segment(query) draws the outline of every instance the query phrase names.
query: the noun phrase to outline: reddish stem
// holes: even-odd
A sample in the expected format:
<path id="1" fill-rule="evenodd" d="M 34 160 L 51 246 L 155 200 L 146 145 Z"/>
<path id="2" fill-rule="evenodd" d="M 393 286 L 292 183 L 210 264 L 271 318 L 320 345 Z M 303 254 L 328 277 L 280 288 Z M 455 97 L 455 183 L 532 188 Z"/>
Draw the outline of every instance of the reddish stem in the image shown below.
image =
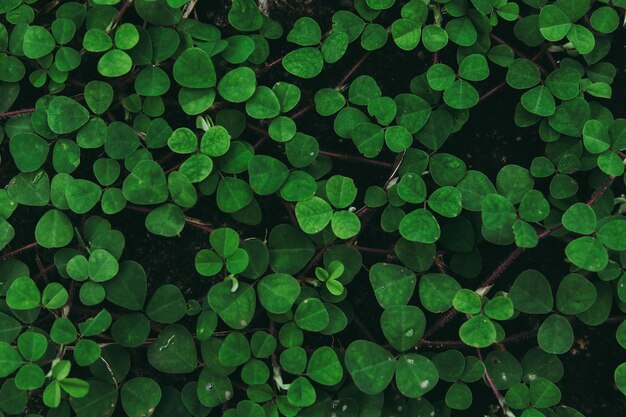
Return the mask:
<path id="1" fill-rule="evenodd" d="M 357 245 L 352 246 L 360 252 L 362 252 L 371 253 L 388 256 L 390 255 L 395 256 L 395 251 L 392 249 L 385 249 L 366 247 L 361 246 Z"/>
<path id="2" fill-rule="evenodd" d="M 504 81 L 499 84 L 491 89 L 481 96 L 480 96 L 478 101 L 481 102 L 495 93 L 501 89 L 506 85 L 506 81 Z"/>
<path id="3" fill-rule="evenodd" d="M 512 49 L 516 55 L 517 55 L 522 58 L 529 60 L 532 60 L 527 55 L 518 50 L 514 48 L 508 43 L 494 34 L 490 33 L 489 35 L 491 39 L 495 40 L 495 41 Z M 538 68 L 542 74 L 546 75 L 548 74 L 546 70 L 540 65 L 536 64 Z"/>
<path id="4" fill-rule="evenodd" d="M 282 56 L 268 64 L 257 72 L 257 77 L 261 76 L 272 68 L 280 63 L 281 63 L 284 58 L 284 56 Z"/>
<path id="5" fill-rule="evenodd" d="M 368 52 L 362 56 L 354 65 L 344 76 L 340 81 L 337 86 L 337 88 L 339 88 L 343 86 L 347 81 L 369 56 L 371 52 Z"/>
<path id="6" fill-rule="evenodd" d="M 484 379 L 485 379 L 488 385 L 491 389 L 498 401 L 500 405 L 504 407 L 504 398 L 497 388 L 496 387 L 487 370 L 485 369 Z M 480 361 L 484 363 L 484 360 L 481 351 L 477 347 L 476 351 Z M 507 416 L 506 410 L 507 409 L 503 409 L 503 414 Z"/>
<path id="7" fill-rule="evenodd" d="M 36 279 L 42 276 L 48 272 L 56 268 L 56 266 L 55 264 L 51 264 L 39 271 L 33 278 Z M 76 281 L 72 281 L 73 283 Z"/>
<path id="8" fill-rule="evenodd" d="M 0 113 L 0 118 L 8 118 L 10 117 L 22 115 L 34 112 L 37 109 L 33 108 L 27 108 L 29 109 L 25 109 L 8 112 L 4 113 Z"/>
<path id="9" fill-rule="evenodd" d="M 302 279 L 305 278 L 306 274 L 318 263 L 328 248 L 330 246 L 326 245 L 319 249 L 317 253 L 316 254 L 302 271 L 298 277 L 298 279 Z"/>
<path id="10" fill-rule="evenodd" d="M 4 259 L 8 258 L 25 251 L 35 247 L 38 246 L 38 242 L 34 242 L 14 250 L 1 256 L 0 259 Z"/>
<path id="11" fill-rule="evenodd" d="M 371 159 L 364 158 L 356 156 L 345 154 L 335 153 L 321 150 L 317 153 L 324 155 L 326 155 L 332 158 L 339 159 L 361 163 L 379 167 L 387 169 L 389 168 L 393 168 L 394 164 L 389 163 Z"/>
<path id="12" fill-rule="evenodd" d="M 133 2 L 133 0 L 127 0 L 122 7 L 115 17 L 113 19 L 109 25 L 109 29 L 110 28 L 107 32 L 109 32 L 114 29 L 117 24 L 126 12 Z"/>

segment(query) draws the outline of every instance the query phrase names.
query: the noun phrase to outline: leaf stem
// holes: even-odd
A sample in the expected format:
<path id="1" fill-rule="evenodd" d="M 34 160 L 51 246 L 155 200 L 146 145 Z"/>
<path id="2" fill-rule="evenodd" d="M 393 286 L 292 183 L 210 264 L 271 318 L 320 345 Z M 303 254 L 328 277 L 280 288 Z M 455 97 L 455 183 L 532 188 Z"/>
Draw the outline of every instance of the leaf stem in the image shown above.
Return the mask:
<path id="1" fill-rule="evenodd" d="M 370 55 L 370 52 L 366 52 L 368 53 L 365 53 L 343 77 L 338 84 L 336 88 L 338 89 L 342 87 L 354 73 L 363 63 Z"/>
<path id="2" fill-rule="evenodd" d="M 0 259 L 5 259 L 13 256 L 20 253 L 28 250 L 37 246 L 38 246 L 38 242 L 34 242 L 24 246 L 7 253 L 1 256 Z"/>
<path id="3" fill-rule="evenodd" d="M 257 72 L 257 77 L 258 77 L 262 75 L 274 67 L 282 62 L 284 58 L 284 55 L 276 59 L 262 68 Z"/>
<path id="4" fill-rule="evenodd" d="M 0 118 L 7 118 L 15 116 L 18 116 L 34 112 L 37 109 L 33 108 L 27 108 L 29 109 L 25 109 L 8 112 L 4 113 L 0 113 Z"/>
<path id="5" fill-rule="evenodd" d="M 491 39 L 495 40 L 495 41 L 512 49 L 516 55 L 522 58 L 533 61 L 532 60 L 532 59 L 528 57 L 529 56 L 525 54 L 513 47 L 508 43 L 491 32 L 489 35 Z M 544 76 L 549 74 L 548 73 L 540 64 L 535 63 L 540 72 L 544 75 Z"/>
<path id="6" fill-rule="evenodd" d="M 357 245 L 352 246 L 360 252 L 362 252 L 371 253 L 388 256 L 394 256 L 395 258 L 395 251 L 392 249 L 385 249 L 366 247 L 361 246 Z"/>
<path id="7" fill-rule="evenodd" d="M 120 19 L 121 19 L 133 2 L 133 0 L 127 0 L 124 4 L 120 10 L 107 27 L 105 31 L 107 34 L 111 32 L 116 26 Z"/>
<path id="8" fill-rule="evenodd" d="M 491 389 L 499 403 L 499 404 L 502 409 L 504 415 L 507 416 L 507 408 L 506 404 L 502 395 L 496 387 L 487 370 L 485 368 L 484 378 L 488 385 Z M 476 348 L 477 355 L 480 361 L 484 363 L 484 360 L 480 349 Z"/>
<path id="9" fill-rule="evenodd" d="M 317 153 L 328 156 L 335 159 L 340 159 L 348 161 L 356 162 L 388 169 L 389 168 L 393 168 L 394 164 L 389 163 L 373 159 L 369 159 L 357 156 L 349 155 L 347 154 L 335 153 L 321 150 Z"/>

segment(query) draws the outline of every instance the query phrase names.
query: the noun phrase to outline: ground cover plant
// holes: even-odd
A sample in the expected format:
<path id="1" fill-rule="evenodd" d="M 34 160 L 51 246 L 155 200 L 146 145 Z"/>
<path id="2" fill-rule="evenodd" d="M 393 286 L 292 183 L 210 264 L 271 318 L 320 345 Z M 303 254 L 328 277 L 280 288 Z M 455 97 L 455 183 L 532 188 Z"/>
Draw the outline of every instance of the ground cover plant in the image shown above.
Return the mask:
<path id="1" fill-rule="evenodd" d="M 626 148 L 624 0 L 412 0 L 296 1 L 98 0 L 72 1 L 0 0 L 0 339 L 0 416 L 345 417 L 521 416 L 538 417 L 618 416 L 626 413 L 626 287 L 625 152 Z"/>

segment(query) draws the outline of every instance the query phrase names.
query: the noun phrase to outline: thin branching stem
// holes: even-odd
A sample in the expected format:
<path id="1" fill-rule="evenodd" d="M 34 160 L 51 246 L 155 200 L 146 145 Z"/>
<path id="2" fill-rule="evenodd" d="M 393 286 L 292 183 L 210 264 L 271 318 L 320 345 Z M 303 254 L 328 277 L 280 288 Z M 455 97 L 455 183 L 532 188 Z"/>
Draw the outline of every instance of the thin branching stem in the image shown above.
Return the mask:
<path id="1" fill-rule="evenodd" d="M 38 246 L 38 242 L 33 242 L 31 243 L 11 251 L 1 256 L 0 255 L 0 259 L 4 259 L 9 258 L 13 256 Z"/>

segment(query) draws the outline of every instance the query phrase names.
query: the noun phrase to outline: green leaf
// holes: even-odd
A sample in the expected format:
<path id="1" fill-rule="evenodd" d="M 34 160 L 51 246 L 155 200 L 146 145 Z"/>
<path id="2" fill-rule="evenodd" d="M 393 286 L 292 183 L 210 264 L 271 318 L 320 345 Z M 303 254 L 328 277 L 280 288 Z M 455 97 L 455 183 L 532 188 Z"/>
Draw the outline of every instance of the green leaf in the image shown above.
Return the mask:
<path id="1" fill-rule="evenodd" d="M 491 229 L 497 229 L 506 225 L 509 224 L 516 219 L 516 212 L 514 207 L 508 199 L 498 194 L 488 194 L 481 200 L 482 214 L 482 219 L 484 227 Z"/>
<path id="2" fill-rule="evenodd" d="M 89 383 L 89 391 L 86 396 L 80 398 L 74 397 L 70 397 L 70 403 L 77 417 L 101 416 L 106 417 L 112 415 L 115 408 L 115 404 L 117 403 L 118 391 L 115 386 L 92 379 Z"/>
<path id="3" fill-rule="evenodd" d="M 369 51 L 373 51 L 382 48 L 386 44 L 388 36 L 386 29 L 382 26 L 375 23 L 371 23 L 366 25 L 361 36 L 361 45 L 365 50 Z M 347 41 L 347 34 L 346 36 L 346 43 Z"/>
<path id="4" fill-rule="evenodd" d="M 495 188 L 487 176 L 480 172 L 473 170 L 469 170 L 462 179 L 458 182 L 457 187 L 462 192 L 462 203 L 464 208 L 470 211 L 480 211 L 482 199 L 487 195 L 496 192 Z"/>
<path id="5" fill-rule="evenodd" d="M 450 40 L 460 46 L 470 46 L 474 44 L 478 37 L 476 29 L 469 18 L 465 17 L 451 19 L 446 25 L 445 28 Z"/>
<path id="6" fill-rule="evenodd" d="M 570 100 L 577 96 L 580 90 L 580 85 L 581 75 L 575 68 L 567 67 L 562 67 L 550 73 L 546 79 L 546 85 L 552 94 L 556 97 L 562 100 Z"/>
<path id="7" fill-rule="evenodd" d="M 228 13 L 228 22 L 236 29 L 244 32 L 255 31 L 259 29 L 263 26 L 263 17 L 256 2 L 252 0 L 234 0 L 231 8 Z"/>
<path id="8" fill-rule="evenodd" d="M 221 96 L 226 100 L 233 103 L 241 103 L 251 98 L 256 90 L 256 77 L 254 71 L 247 67 L 238 67 L 225 74 L 220 80 L 218 84 L 218 90 Z"/>
<path id="9" fill-rule="evenodd" d="M 230 328 L 237 329 L 243 329 L 249 324 L 253 317 L 256 307 L 256 294 L 253 287 L 245 283 L 240 282 L 236 291 L 232 291 L 232 284 L 228 282 L 223 281 L 211 287 L 208 294 L 208 302 L 211 307 Z"/>
<path id="10" fill-rule="evenodd" d="M 416 276 L 411 270 L 403 268 L 397 265 L 385 263 L 376 263 L 370 268 L 369 277 L 375 296 L 381 307 L 386 308 L 390 306 L 407 304 L 412 296 L 416 283 Z"/>
<path id="11" fill-rule="evenodd" d="M 158 405 L 161 399 L 161 389 L 158 383 L 151 378 L 141 377 L 137 377 L 128 381 L 121 387 L 120 392 L 121 403 L 124 410 L 128 416 L 136 417 L 152 415 L 156 406 Z"/>
<path id="12" fill-rule="evenodd" d="M 426 274 L 420 279 L 419 288 L 419 295 L 422 305 L 429 311 L 435 313 L 443 312 L 449 309 L 452 305 L 453 299 L 456 293 L 461 287 L 455 279 L 447 275 L 441 274 Z"/>
<path id="13" fill-rule="evenodd" d="M 564 314 L 576 314 L 581 313 L 589 309 L 594 303 L 596 299 L 596 290 L 593 284 L 583 276 L 579 274 L 572 273 L 563 278 L 559 285 L 556 296 L 556 305 L 558 310 Z"/>
<path id="14" fill-rule="evenodd" d="M 9 143 L 9 149 L 14 162 L 18 169 L 22 172 L 32 172 L 38 170 L 47 159 L 49 148 L 48 143 L 40 137 L 32 133 L 26 132 L 21 132 L 14 136 Z"/>
<path id="15" fill-rule="evenodd" d="M 172 7 L 169 5 L 167 0 L 135 0 L 135 8 L 138 15 L 147 22 L 154 25 L 170 26 L 178 23 L 181 19 L 182 12 L 180 8 L 176 7 Z"/>
<path id="16" fill-rule="evenodd" d="M 425 48 L 430 52 L 435 52 L 441 50 L 448 44 L 449 38 L 448 33 L 444 29 L 439 26 L 432 24 L 428 24 L 430 25 L 425 25 L 422 29 L 422 42 Z"/>
<path id="17" fill-rule="evenodd" d="M 23 51 L 25 56 L 31 59 L 39 59 L 52 52 L 55 46 L 55 41 L 52 35 L 44 27 L 38 26 L 29 26 L 23 34 Z"/>
<path id="18" fill-rule="evenodd" d="M 614 378 L 616 385 L 621 392 L 626 395 L 626 362 L 620 364 L 615 370 L 614 374 Z"/>
<path id="19" fill-rule="evenodd" d="M 326 183 L 326 195 L 330 203 L 337 208 L 345 208 L 352 204 L 356 196 L 358 191 L 352 179 L 341 175 L 333 175 Z"/>
<path id="20" fill-rule="evenodd" d="M 323 60 L 328 63 L 334 63 L 338 61 L 343 57 L 346 52 L 348 46 L 349 40 L 348 35 L 344 32 L 340 31 L 336 31 L 327 36 L 322 45 L 320 50 L 322 54 Z"/>
<path id="21" fill-rule="evenodd" d="M 112 49 L 101 56 L 97 66 L 98 71 L 102 76 L 112 78 L 119 77 L 126 74 L 131 70 L 133 63 L 132 58 L 124 51 L 117 49 Z"/>
<path id="22" fill-rule="evenodd" d="M 406 351 L 415 347 L 423 336 L 426 325 L 426 320 L 424 314 L 418 307 L 406 305 L 391 305 L 384 309 L 380 319 L 380 325 L 385 337 L 396 350 L 401 351 Z"/>
<path id="23" fill-rule="evenodd" d="M 146 315 L 152 320 L 161 323 L 174 323 L 183 317 L 187 309 L 186 303 L 182 294 L 178 288 L 171 284 L 165 284 L 158 288 L 154 293 L 146 306 Z"/>
<path id="24" fill-rule="evenodd" d="M 455 309 L 461 313 L 470 314 L 477 314 L 481 311 L 482 305 L 482 301 L 479 295 L 475 292 L 471 290 L 467 289 L 462 289 L 457 291 L 453 299 L 452 303 Z"/>
<path id="25" fill-rule="evenodd" d="M 509 297 L 505 296 L 496 296 L 485 305 L 484 311 L 487 316 L 492 319 L 497 320 L 507 320 L 511 318 L 514 314 L 514 310 L 513 303 Z"/>
<path id="26" fill-rule="evenodd" d="M 209 239 L 211 246 L 220 257 L 227 258 L 233 255 L 239 247 L 240 239 L 238 233 L 234 230 L 228 227 L 224 227 L 213 230 L 210 234 Z"/>
<path id="27" fill-rule="evenodd" d="M 465 57 L 460 63 L 458 72 L 460 77 L 469 81 L 484 81 L 489 75 L 489 69 L 487 60 L 482 54 L 472 54 Z"/>
<path id="28" fill-rule="evenodd" d="M 61 211 L 54 209 L 50 209 L 40 218 L 35 229 L 35 237 L 40 246 L 47 248 L 59 248 L 67 245 L 72 241 L 74 234 L 72 224 L 68 217 Z"/>
<path id="29" fill-rule="evenodd" d="M 322 34 L 321 35 L 321 30 L 317 22 L 313 19 L 309 17 L 301 17 L 295 22 L 293 27 L 287 36 L 287 41 L 303 46 L 312 46 L 316 45 L 320 42 Z"/>
<path id="30" fill-rule="evenodd" d="M 34 281 L 28 277 L 20 277 L 11 282 L 6 293 L 6 300 L 9 307 L 15 310 L 28 310 L 33 309 L 39 306 L 41 301 L 41 295 Z"/>
<path id="31" fill-rule="evenodd" d="M 331 347 L 324 346 L 315 350 L 310 357 L 307 369 L 308 376 L 314 381 L 322 385 L 331 386 L 338 384 L 343 379 L 343 368 L 336 353 Z"/>
<path id="32" fill-rule="evenodd" d="M 541 86 L 537 86 L 526 92 L 522 95 L 521 102 L 523 107 L 529 112 L 537 115 L 546 117 L 554 114 L 556 107 L 554 99 L 548 88 Z"/>
<path id="33" fill-rule="evenodd" d="M 626 221 L 619 219 L 614 219 L 602 225 L 597 232 L 596 236 L 601 243 L 611 250 L 620 251 L 626 250 L 626 244 L 623 237 L 626 235 Z"/>
<path id="34" fill-rule="evenodd" d="M 361 229 L 361 223 L 359 217 L 353 212 L 345 210 L 334 212 L 331 221 L 331 228 L 336 237 L 340 239 L 348 239 L 358 235 Z"/>
<path id="35" fill-rule="evenodd" d="M 91 181 L 80 179 L 76 179 L 69 182 L 65 190 L 65 196 L 69 207 L 74 213 L 83 214 L 88 212 L 97 204 L 100 199 L 102 191 L 99 185 Z"/>
<path id="36" fill-rule="evenodd" d="M 492 321 L 488 318 L 482 315 L 478 315 L 464 322 L 459 329 L 459 335 L 462 341 L 468 345 L 473 347 L 482 348 L 489 346 L 496 341 L 496 329 Z"/>
<path id="37" fill-rule="evenodd" d="M 147 289 L 147 281 L 146 274 L 142 267 L 137 262 L 131 261 L 124 261 L 119 264 L 119 269 L 118 273 L 115 277 L 104 284 L 106 291 L 106 298 L 113 303 L 130 310 L 139 310 L 143 308 Z"/>
<path id="38" fill-rule="evenodd" d="M 275 227 L 270 233 L 268 244 L 271 269 L 277 272 L 289 274 L 294 274 L 301 270 L 313 256 L 315 253 L 315 249 L 312 243 L 305 234 L 292 226 L 283 224 Z"/>
<path id="39" fill-rule="evenodd" d="M 110 280 L 118 273 L 119 267 L 117 260 L 113 255 L 106 250 L 102 249 L 95 249 L 90 254 L 88 268 L 90 278 L 95 282 L 102 282 Z"/>
<path id="40" fill-rule="evenodd" d="M 561 393 L 558 387 L 550 381 L 544 378 L 537 378 L 532 381 L 530 385 L 530 401 L 533 406 L 539 408 L 544 408 L 551 407 L 557 404 L 561 401 Z"/>
<path id="41" fill-rule="evenodd" d="M 440 226 L 434 216 L 426 209 L 417 209 L 404 216 L 399 225 L 400 234 L 406 239 L 410 241 L 422 243 L 434 243 L 439 239 L 441 232 Z"/>
<path id="42" fill-rule="evenodd" d="M 368 395 L 375 395 L 384 391 L 391 381 L 396 368 L 396 364 L 394 359 L 390 352 L 375 343 L 361 340 L 358 340 L 351 343 L 348 347 L 345 354 L 345 365 L 353 380 L 357 387 L 363 392 Z"/>
<path id="43" fill-rule="evenodd" d="M 516 310 L 529 314 L 545 314 L 551 312 L 553 305 L 553 301 L 552 290 L 549 282 L 541 272 L 530 269 L 521 273 L 514 282 L 509 292 L 509 296 L 513 303 Z"/>
<path id="44" fill-rule="evenodd" d="M 619 16 L 616 10 L 610 7 L 605 6 L 597 9 L 592 13 L 590 20 L 591 26 L 597 31 L 603 33 L 610 33 L 616 30 L 619 25 Z"/>
<path id="45" fill-rule="evenodd" d="M 88 111 L 82 106 L 72 99 L 64 96 L 56 96 L 50 103 L 47 112 L 48 125 L 53 132 L 57 134 L 65 134 L 70 133 L 78 129 L 88 121 L 89 117 Z"/>
<path id="46" fill-rule="evenodd" d="M 591 207 L 583 203 L 575 203 L 569 207 L 563 215 L 561 220 L 564 227 L 569 231 L 580 234 L 591 234 L 595 230 L 596 224 L 596 217 L 595 213 Z"/>
<path id="47" fill-rule="evenodd" d="M 275 158 L 263 155 L 256 155 L 251 158 L 248 163 L 249 180 L 251 188 L 256 194 L 263 195 L 269 195 L 278 191 L 286 180 L 289 174 L 287 166 Z"/>
<path id="48" fill-rule="evenodd" d="M 33 206 L 44 206 L 49 203 L 50 195 L 50 181 L 48 176 L 44 171 L 40 170 L 33 173 L 21 173 L 11 179 L 6 188 L 8 197 L 15 203 Z"/>
<path id="49" fill-rule="evenodd" d="M 250 358 L 250 346 L 246 338 L 242 333 L 234 332 L 227 335 L 222 344 L 219 350 L 218 358 L 220 363 L 224 366 L 229 367 L 234 367 L 239 366 L 247 362 Z"/>
<path id="50" fill-rule="evenodd" d="M 168 196 L 168 192 L 166 179 L 162 169 L 157 162 L 149 160 L 143 160 L 138 163 L 124 181 L 122 189 L 125 198 L 132 203 L 144 205 L 159 204 L 164 202 Z"/>
<path id="51" fill-rule="evenodd" d="M 258 286 L 258 291 L 259 301 L 263 307 L 271 313 L 278 314 L 282 314 L 289 311 L 300 294 L 301 288 L 299 282 L 291 276 L 286 274 L 278 273 L 268 275 L 260 280 Z"/>
<path id="52" fill-rule="evenodd" d="M 5 342 L 0 342 L 0 377 L 4 378 L 11 374 L 16 370 L 22 365 L 22 359 L 16 349 L 15 350 L 12 346 Z"/>
<path id="53" fill-rule="evenodd" d="M 542 7 L 539 16 L 539 29 L 544 38 L 549 41 L 556 42 L 564 38 L 569 31 L 572 25 L 570 18 L 557 6 L 551 4 Z"/>
<path id="54" fill-rule="evenodd" d="M 25 364 L 20 368 L 16 374 L 15 379 L 15 386 L 19 389 L 27 391 L 34 390 L 40 388 L 44 385 L 46 377 L 43 371 L 39 365 L 35 364 Z"/>
<path id="55" fill-rule="evenodd" d="M 569 261 L 575 265 L 586 270 L 595 272 L 603 270 L 608 263 L 608 253 L 602 244 L 595 238 L 585 236 L 575 239 L 568 244 L 565 249 L 565 253 Z"/>
<path id="56" fill-rule="evenodd" d="M 431 108 L 430 104 L 420 97 L 412 94 L 400 94 L 394 98 L 398 109 L 396 119 L 398 125 L 405 127 L 410 133 L 415 134 L 426 124 L 431 114 Z"/>
<path id="57" fill-rule="evenodd" d="M 331 220 L 332 216 L 332 207 L 324 200 L 315 196 L 307 200 L 298 202 L 295 207 L 295 215 L 301 228 L 305 233 L 312 234 L 322 231 L 328 224 Z"/>
<path id="58" fill-rule="evenodd" d="M 226 213 L 233 213 L 246 207 L 253 200 L 253 193 L 248 183 L 236 178 L 230 177 L 225 177 L 220 180 L 217 189 L 217 204 L 220 210 Z"/>
<path id="59" fill-rule="evenodd" d="M 444 186 L 435 190 L 428 199 L 428 206 L 437 213 L 443 216 L 452 218 L 458 216 L 462 210 L 462 197 L 461 193 L 457 188 L 450 186 Z"/>
<path id="60" fill-rule="evenodd" d="M 470 389 L 465 383 L 459 382 L 455 382 L 448 390 L 446 393 L 445 400 L 446 405 L 451 408 L 457 410 L 466 410 L 471 406 L 473 399 L 472 391 Z"/>
<path id="61" fill-rule="evenodd" d="M 315 78 L 323 69 L 324 61 L 321 53 L 318 49 L 310 47 L 303 47 L 290 52 L 282 59 L 282 64 L 286 71 L 295 76 L 305 79 Z"/>
<path id="62" fill-rule="evenodd" d="M 547 353 L 562 354 L 568 351 L 574 342 L 574 336 L 572 328 L 567 319 L 557 314 L 553 314 L 544 321 L 540 327 L 537 336 L 537 340 L 540 347 Z"/>
<path id="63" fill-rule="evenodd" d="M 426 357 L 413 353 L 409 353 L 399 357 L 397 361 L 395 378 L 398 389 L 403 395 L 409 398 L 417 398 L 421 397 L 433 389 L 437 384 L 439 380 L 439 372 L 433 363 Z"/>
<path id="64" fill-rule="evenodd" d="M 297 325 L 304 330 L 312 332 L 319 332 L 325 328 L 329 323 L 329 315 L 328 311 L 322 302 L 316 298 L 307 298 L 300 303 L 294 315 L 294 320 Z"/>
<path id="65" fill-rule="evenodd" d="M 146 229 L 150 232 L 160 236 L 171 237 L 177 236 L 183 230 L 185 223 L 185 217 L 184 213 L 180 207 L 176 205 L 168 203 L 160 206 L 150 212 L 145 219 L 145 223 Z"/>
<path id="66" fill-rule="evenodd" d="M 508 68 L 506 76 L 506 81 L 512 88 L 519 89 L 527 89 L 539 84 L 541 77 L 538 67 L 534 63 L 527 59 L 519 58 L 514 61 Z"/>
<path id="67" fill-rule="evenodd" d="M 574 24 L 569 30 L 566 36 L 569 41 L 573 44 L 577 51 L 581 54 L 586 54 L 591 53 L 595 46 L 595 39 L 593 34 L 590 30 L 583 26 L 578 24 Z"/>
<path id="68" fill-rule="evenodd" d="M 297 377 L 290 385 L 287 393 L 287 397 L 290 404 L 297 407 L 307 407 L 313 405 L 316 399 L 316 393 L 314 388 L 306 377 Z"/>
<path id="69" fill-rule="evenodd" d="M 395 43 L 401 49 L 407 51 L 413 50 L 419 44 L 421 32 L 421 28 L 415 21 L 408 19 L 398 19 L 393 22 L 391 26 L 391 33 Z"/>
<path id="70" fill-rule="evenodd" d="M 278 116 L 280 111 L 280 102 L 272 89 L 264 86 L 259 86 L 251 97 L 246 103 L 246 113 L 250 116 L 256 119 L 269 119 Z"/>

